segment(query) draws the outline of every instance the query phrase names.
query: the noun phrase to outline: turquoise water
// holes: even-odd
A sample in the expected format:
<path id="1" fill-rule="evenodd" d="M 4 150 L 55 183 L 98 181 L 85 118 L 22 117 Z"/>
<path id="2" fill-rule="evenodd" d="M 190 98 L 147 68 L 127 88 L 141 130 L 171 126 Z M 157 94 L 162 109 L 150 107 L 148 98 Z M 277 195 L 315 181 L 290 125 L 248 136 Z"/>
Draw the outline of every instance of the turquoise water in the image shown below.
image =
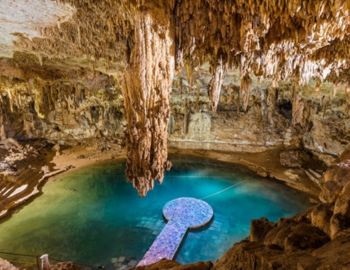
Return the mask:
<path id="1" fill-rule="evenodd" d="M 184 263 L 202 260 L 215 260 L 236 242 L 248 236 L 251 220 L 265 216 L 274 221 L 286 216 L 290 216 L 304 209 L 309 205 L 307 198 L 280 184 L 258 177 L 239 167 L 182 157 L 175 160 L 173 169 L 167 174 L 164 183 L 155 187 L 146 198 L 140 198 L 130 184 L 126 183 L 123 163 L 98 165 L 86 168 L 67 174 L 47 183 L 44 187 L 42 195 L 16 213 L 8 220 L 0 224 L 0 251 L 30 254 L 38 254 L 49 253 L 51 257 L 67 260 L 71 260 L 90 265 L 108 265 L 112 258 L 123 256 L 137 260 L 141 258 L 165 224 L 162 215 L 162 208 L 166 202 L 175 198 L 186 196 L 205 199 L 214 209 L 214 220 L 207 228 L 188 234 L 179 251 L 176 260 Z"/>

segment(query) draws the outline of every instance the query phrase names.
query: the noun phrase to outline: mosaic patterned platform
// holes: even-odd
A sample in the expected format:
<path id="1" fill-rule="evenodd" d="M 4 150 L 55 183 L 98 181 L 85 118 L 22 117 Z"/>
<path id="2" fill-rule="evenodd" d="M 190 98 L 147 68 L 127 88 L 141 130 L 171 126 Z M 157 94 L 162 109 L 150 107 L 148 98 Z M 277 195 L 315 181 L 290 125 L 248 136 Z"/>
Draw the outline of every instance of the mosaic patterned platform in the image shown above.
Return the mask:
<path id="1" fill-rule="evenodd" d="M 213 210 L 209 204 L 201 200 L 193 198 L 182 197 L 171 201 L 166 204 L 163 209 L 163 215 L 169 221 L 155 240 L 142 259 L 138 264 L 138 266 L 143 266 L 152 264 L 164 259 L 168 259 L 170 260 L 174 258 L 178 249 L 188 230 L 202 227 L 209 223 L 213 216 Z"/>

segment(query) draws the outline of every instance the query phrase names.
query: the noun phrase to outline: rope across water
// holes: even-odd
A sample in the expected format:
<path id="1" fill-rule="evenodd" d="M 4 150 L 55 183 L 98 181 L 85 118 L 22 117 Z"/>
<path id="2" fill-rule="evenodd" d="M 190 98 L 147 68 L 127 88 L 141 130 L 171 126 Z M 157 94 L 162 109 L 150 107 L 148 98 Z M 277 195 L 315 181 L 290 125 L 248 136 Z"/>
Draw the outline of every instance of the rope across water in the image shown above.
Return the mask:
<path id="1" fill-rule="evenodd" d="M 239 186 L 242 182 L 237 182 L 239 183 L 235 183 L 230 186 L 218 191 L 213 193 L 199 199 L 204 200 L 210 198 L 223 193 L 235 187 Z"/>

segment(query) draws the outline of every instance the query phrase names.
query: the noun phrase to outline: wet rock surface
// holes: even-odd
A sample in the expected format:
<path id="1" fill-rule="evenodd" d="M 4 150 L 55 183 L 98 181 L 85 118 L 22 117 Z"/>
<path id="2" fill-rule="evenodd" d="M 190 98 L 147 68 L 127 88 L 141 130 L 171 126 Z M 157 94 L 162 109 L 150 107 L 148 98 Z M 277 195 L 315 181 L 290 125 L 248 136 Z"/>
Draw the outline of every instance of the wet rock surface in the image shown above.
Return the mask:
<path id="1" fill-rule="evenodd" d="M 121 90 L 116 88 L 114 80 L 110 76 L 94 71 L 73 67 L 62 66 L 48 62 L 42 66 L 26 55 L 16 54 L 13 60 L 3 61 L 6 77 L 0 81 L 0 102 L 1 138 L 32 139 L 42 138 L 59 142 L 77 141 L 93 137 L 112 136 L 117 138 L 120 131 L 122 115 L 121 110 L 122 105 Z M 11 74 L 11 69 L 19 71 Z"/>

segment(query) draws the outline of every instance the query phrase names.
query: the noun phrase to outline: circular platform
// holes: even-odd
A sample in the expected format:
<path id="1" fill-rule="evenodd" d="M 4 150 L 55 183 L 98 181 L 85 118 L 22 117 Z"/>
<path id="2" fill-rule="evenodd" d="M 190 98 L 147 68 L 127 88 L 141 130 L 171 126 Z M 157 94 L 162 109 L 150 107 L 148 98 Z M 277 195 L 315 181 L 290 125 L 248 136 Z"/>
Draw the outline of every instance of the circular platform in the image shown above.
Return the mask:
<path id="1" fill-rule="evenodd" d="M 169 202 L 164 206 L 163 210 L 163 214 L 165 218 L 169 221 L 175 222 L 188 228 L 192 229 L 199 228 L 208 224 L 211 220 L 213 216 L 213 210 L 211 206 L 204 201 L 197 199 L 189 197 L 182 197 L 173 200 Z"/>

